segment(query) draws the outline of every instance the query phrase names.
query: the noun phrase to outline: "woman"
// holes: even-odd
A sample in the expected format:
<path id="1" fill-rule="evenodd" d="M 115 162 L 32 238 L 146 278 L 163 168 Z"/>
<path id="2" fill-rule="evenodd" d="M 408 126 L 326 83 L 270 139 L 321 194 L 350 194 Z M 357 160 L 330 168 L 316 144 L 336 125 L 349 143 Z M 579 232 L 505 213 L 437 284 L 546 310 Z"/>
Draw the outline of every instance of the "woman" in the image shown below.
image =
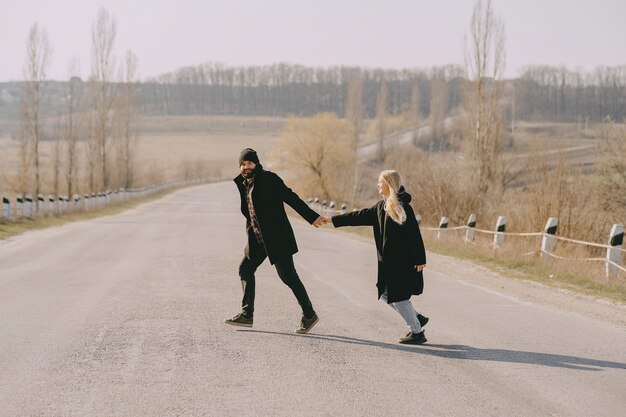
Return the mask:
<path id="1" fill-rule="evenodd" d="M 383 199 L 370 208 L 332 217 L 334 227 L 351 226 L 372 226 L 378 255 L 378 297 L 387 303 L 402 316 L 410 330 L 408 334 L 398 341 L 404 344 L 421 344 L 427 341 L 422 328 L 427 322 L 428 318 L 417 313 L 410 301 L 411 295 L 420 295 L 423 290 L 423 275 L 422 271 L 426 264 L 425 250 L 417 221 L 410 205 L 411 197 L 402 187 L 400 174 L 394 170 L 381 171 L 378 183 L 378 190 Z"/>

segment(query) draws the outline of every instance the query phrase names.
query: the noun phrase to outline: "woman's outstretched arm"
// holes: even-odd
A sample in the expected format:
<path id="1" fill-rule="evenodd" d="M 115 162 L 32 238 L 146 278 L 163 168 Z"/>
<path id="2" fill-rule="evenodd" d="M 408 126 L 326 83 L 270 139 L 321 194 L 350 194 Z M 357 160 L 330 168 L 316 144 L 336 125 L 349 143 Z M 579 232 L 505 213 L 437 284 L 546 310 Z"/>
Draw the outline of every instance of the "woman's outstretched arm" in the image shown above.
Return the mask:
<path id="1" fill-rule="evenodd" d="M 333 225 L 336 227 L 349 226 L 373 226 L 376 221 L 376 206 L 372 206 L 374 207 L 364 209 L 357 211 L 349 213 L 333 216 L 332 219 Z"/>

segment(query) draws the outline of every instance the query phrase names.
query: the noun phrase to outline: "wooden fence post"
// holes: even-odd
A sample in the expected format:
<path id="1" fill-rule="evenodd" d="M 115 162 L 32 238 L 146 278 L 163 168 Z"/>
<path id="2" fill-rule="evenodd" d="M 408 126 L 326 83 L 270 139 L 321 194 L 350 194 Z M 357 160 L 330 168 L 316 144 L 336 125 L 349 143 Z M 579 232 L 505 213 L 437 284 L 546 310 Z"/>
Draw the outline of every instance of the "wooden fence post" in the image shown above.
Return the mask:
<path id="1" fill-rule="evenodd" d="M 608 245 L 612 247 L 607 249 L 606 258 L 606 275 L 607 279 L 616 278 L 619 270 L 614 264 L 619 265 L 621 256 L 621 249 L 623 244 L 624 234 L 624 226 L 621 224 L 614 224 L 611 229 Z"/>
<path id="2" fill-rule="evenodd" d="M 465 242 L 473 242 L 475 236 L 476 218 L 476 214 L 472 213 L 469 217 L 467 224 L 466 234 L 465 238 Z"/>
<path id="3" fill-rule="evenodd" d="M 23 196 L 20 194 L 18 194 L 16 200 L 17 198 L 17 205 L 19 214 L 18 214 L 15 216 L 25 217 L 24 213 L 24 209 Z"/>
<path id="4" fill-rule="evenodd" d="M 31 195 L 27 193 L 26 198 L 26 209 L 27 217 L 32 218 L 34 217 L 34 213 L 33 200 Z"/>
<path id="5" fill-rule="evenodd" d="M 40 214 L 44 215 L 46 214 L 45 199 L 44 195 L 43 194 L 39 194 L 38 197 L 38 210 Z"/>
<path id="6" fill-rule="evenodd" d="M 11 220 L 11 207 L 9 198 L 7 196 L 3 195 L 3 218 L 6 220 Z"/>
<path id="7" fill-rule="evenodd" d="M 504 216 L 499 216 L 497 221 L 496 228 L 496 232 L 494 235 L 494 239 L 493 244 L 494 248 L 497 248 L 503 245 L 505 236 L 504 234 L 506 230 L 506 217 Z"/>
<path id="8" fill-rule="evenodd" d="M 442 217 L 439 224 L 439 230 L 437 236 L 438 239 L 442 239 L 443 238 L 445 234 L 445 230 L 447 229 L 448 225 L 448 218 L 446 217 Z"/>
<path id="9" fill-rule="evenodd" d="M 544 230 L 544 234 L 542 240 L 540 255 L 542 259 L 548 258 L 551 253 L 552 253 L 556 239 L 555 240 L 555 235 L 557 231 L 558 227 L 558 219 L 554 217 L 550 217 L 547 221 Z"/>

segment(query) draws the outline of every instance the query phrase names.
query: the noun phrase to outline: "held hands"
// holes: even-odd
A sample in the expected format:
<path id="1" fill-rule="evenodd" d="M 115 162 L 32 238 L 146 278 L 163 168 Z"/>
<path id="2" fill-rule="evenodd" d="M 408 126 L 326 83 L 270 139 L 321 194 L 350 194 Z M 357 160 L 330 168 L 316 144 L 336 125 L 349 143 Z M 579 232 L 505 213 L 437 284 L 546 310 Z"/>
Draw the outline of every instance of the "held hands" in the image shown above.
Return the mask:
<path id="1" fill-rule="evenodd" d="M 424 264 L 422 265 L 415 265 L 414 268 L 417 272 L 422 272 L 424 268 L 426 265 Z"/>
<path id="2" fill-rule="evenodd" d="M 326 224 L 331 223 L 331 220 L 328 218 L 324 216 L 319 216 L 312 224 L 313 227 L 317 228 L 322 225 Z"/>

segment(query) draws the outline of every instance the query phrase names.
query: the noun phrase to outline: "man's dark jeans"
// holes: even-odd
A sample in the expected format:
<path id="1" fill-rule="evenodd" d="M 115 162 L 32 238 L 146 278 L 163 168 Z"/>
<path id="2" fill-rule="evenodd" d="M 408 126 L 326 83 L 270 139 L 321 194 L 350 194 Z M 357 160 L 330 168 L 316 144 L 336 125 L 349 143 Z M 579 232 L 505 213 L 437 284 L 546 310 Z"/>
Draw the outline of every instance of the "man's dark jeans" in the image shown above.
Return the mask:
<path id="1" fill-rule="evenodd" d="M 245 255 L 239 267 L 239 275 L 241 280 L 243 292 L 242 307 L 243 314 L 247 317 L 252 317 L 254 313 L 255 285 L 255 273 L 257 269 L 267 257 L 265 250 L 259 250 L 252 254 L 249 260 Z M 274 264 L 280 279 L 291 289 L 303 311 L 303 315 L 307 318 L 312 317 L 315 313 L 305 288 L 298 275 L 295 268 L 292 256 L 288 256 Z"/>

